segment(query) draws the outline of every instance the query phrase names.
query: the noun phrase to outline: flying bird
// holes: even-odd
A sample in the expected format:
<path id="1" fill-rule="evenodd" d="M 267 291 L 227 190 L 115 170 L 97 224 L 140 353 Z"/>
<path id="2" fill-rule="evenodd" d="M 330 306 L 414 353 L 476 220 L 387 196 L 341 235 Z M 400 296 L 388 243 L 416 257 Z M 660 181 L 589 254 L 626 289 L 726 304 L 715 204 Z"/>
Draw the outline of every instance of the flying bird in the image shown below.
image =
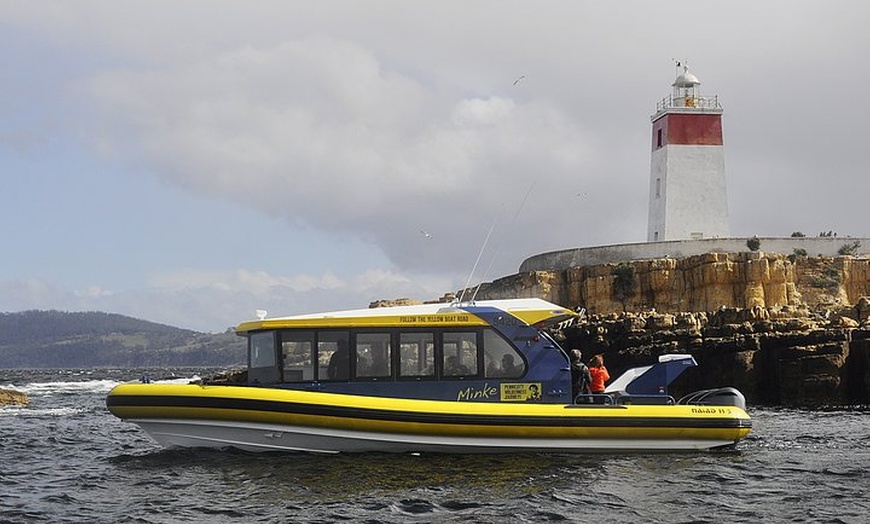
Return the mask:
<path id="1" fill-rule="evenodd" d="M 525 75 L 520 75 L 513 83 L 514 87 L 515 86 L 521 81 L 525 78 Z"/>

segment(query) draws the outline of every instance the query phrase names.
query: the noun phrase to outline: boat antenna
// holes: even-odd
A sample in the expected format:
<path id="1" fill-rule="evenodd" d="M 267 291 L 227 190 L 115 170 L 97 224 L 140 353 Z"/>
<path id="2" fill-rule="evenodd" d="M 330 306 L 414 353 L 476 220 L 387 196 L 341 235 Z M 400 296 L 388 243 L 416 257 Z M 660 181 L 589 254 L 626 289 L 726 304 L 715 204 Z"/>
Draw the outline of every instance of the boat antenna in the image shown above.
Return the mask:
<path id="1" fill-rule="evenodd" d="M 466 292 L 470 284 L 472 278 L 488 242 L 497 221 L 494 219 L 491 225 L 481 248 L 464 287 L 461 294 L 459 298 L 459 302 L 462 303 Z"/>
<path id="2" fill-rule="evenodd" d="M 474 292 L 471 298 L 471 302 L 474 302 L 476 296 L 499 254 L 504 243 L 502 241 L 498 246 L 491 259 L 488 266 Z M 511 229 L 516 222 L 520 212 L 528 199 L 537 181 L 533 181 L 525 194 L 523 199 L 515 212 L 510 224 L 508 224 Z"/>

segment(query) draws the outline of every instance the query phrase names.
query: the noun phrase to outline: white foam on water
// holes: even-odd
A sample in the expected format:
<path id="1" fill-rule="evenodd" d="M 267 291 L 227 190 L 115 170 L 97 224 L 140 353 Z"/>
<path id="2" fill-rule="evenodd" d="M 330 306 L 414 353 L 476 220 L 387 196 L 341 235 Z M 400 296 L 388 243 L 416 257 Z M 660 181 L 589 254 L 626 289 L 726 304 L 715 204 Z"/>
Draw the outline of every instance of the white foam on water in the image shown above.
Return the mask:
<path id="1" fill-rule="evenodd" d="M 0 417 L 66 417 L 85 412 L 87 408 L 74 408 L 70 407 L 50 408 L 32 408 L 25 406 L 5 406 L 0 408 Z"/>
<path id="2" fill-rule="evenodd" d="M 193 381 L 200 380 L 202 379 L 199 376 L 195 375 L 191 377 L 180 377 L 178 378 L 154 380 L 152 383 L 170 384 L 187 384 Z"/>
<path id="3" fill-rule="evenodd" d="M 156 384 L 188 384 L 192 382 L 201 380 L 200 375 L 194 375 L 187 377 L 174 376 L 168 377 L 156 377 L 149 375 L 144 375 L 138 382 L 144 382 Z"/>
<path id="4" fill-rule="evenodd" d="M 42 396 L 73 394 L 104 394 L 123 382 L 109 379 L 99 379 L 97 380 L 36 382 L 22 385 L 8 384 L 0 385 L 0 387 L 24 393 L 31 397 Z M 191 377 L 179 377 L 151 379 L 150 383 L 173 384 L 186 384 L 200 379 L 196 374 Z"/>
<path id="5" fill-rule="evenodd" d="M 45 396 L 57 394 L 100 393 L 108 393 L 112 388 L 121 383 L 117 381 L 104 379 L 105 380 L 67 381 L 36 382 L 19 386 L 17 385 L 11 385 L 7 388 L 27 394 L 29 396 Z"/>

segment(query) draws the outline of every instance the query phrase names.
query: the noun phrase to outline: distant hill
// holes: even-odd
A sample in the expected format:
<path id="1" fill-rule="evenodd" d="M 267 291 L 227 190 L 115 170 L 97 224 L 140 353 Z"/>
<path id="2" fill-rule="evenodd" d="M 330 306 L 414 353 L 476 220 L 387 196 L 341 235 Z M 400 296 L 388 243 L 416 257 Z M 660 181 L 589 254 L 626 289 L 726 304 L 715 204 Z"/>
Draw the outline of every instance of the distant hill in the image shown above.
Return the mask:
<path id="1" fill-rule="evenodd" d="M 99 312 L 33 311 L 14 313 L 0 313 L 0 368 L 71 368 L 96 367 L 221 366 L 243 365 L 245 361 L 245 340 L 231 332 L 216 335 L 201 333 L 114 314 Z"/>

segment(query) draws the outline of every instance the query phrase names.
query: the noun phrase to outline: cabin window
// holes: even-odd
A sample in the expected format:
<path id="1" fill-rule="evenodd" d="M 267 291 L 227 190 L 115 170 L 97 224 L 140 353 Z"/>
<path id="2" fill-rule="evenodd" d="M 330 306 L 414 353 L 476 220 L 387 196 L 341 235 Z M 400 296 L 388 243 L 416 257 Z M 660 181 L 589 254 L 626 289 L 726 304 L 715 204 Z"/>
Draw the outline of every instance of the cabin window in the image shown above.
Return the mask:
<path id="1" fill-rule="evenodd" d="M 477 356 L 477 334 L 474 332 L 445 332 L 443 335 L 443 376 L 448 377 L 469 376 L 478 375 Z"/>
<path id="2" fill-rule="evenodd" d="M 317 350 L 318 354 L 318 380 L 349 380 L 350 374 L 349 333 L 345 331 L 323 331 L 318 334 Z"/>
<path id="3" fill-rule="evenodd" d="M 274 331 L 269 331 L 250 334 L 248 341 L 248 381 L 252 384 L 270 384 L 280 381 L 280 369 L 278 366 Z"/>
<path id="4" fill-rule="evenodd" d="M 485 329 L 483 334 L 484 346 L 485 378 L 518 378 L 523 376 L 526 371 L 525 361 L 512 345 L 504 339 L 493 329 Z"/>
<path id="5" fill-rule="evenodd" d="M 356 363 L 356 376 L 362 378 L 388 378 L 392 375 L 391 370 L 392 350 L 390 333 L 361 333 L 356 335 L 356 349 L 355 353 Z"/>
<path id="6" fill-rule="evenodd" d="M 313 331 L 285 331 L 280 333 L 284 367 L 284 382 L 310 381 L 314 380 L 314 363 L 313 359 L 314 335 Z"/>
<path id="7" fill-rule="evenodd" d="M 435 363 L 434 334 L 430 332 L 402 332 L 399 336 L 399 376 L 406 378 L 416 378 L 433 377 L 435 373 Z"/>
<path id="8" fill-rule="evenodd" d="M 250 367 L 255 368 L 270 367 L 275 365 L 275 355 L 274 332 L 264 332 L 251 335 L 250 340 Z"/>

